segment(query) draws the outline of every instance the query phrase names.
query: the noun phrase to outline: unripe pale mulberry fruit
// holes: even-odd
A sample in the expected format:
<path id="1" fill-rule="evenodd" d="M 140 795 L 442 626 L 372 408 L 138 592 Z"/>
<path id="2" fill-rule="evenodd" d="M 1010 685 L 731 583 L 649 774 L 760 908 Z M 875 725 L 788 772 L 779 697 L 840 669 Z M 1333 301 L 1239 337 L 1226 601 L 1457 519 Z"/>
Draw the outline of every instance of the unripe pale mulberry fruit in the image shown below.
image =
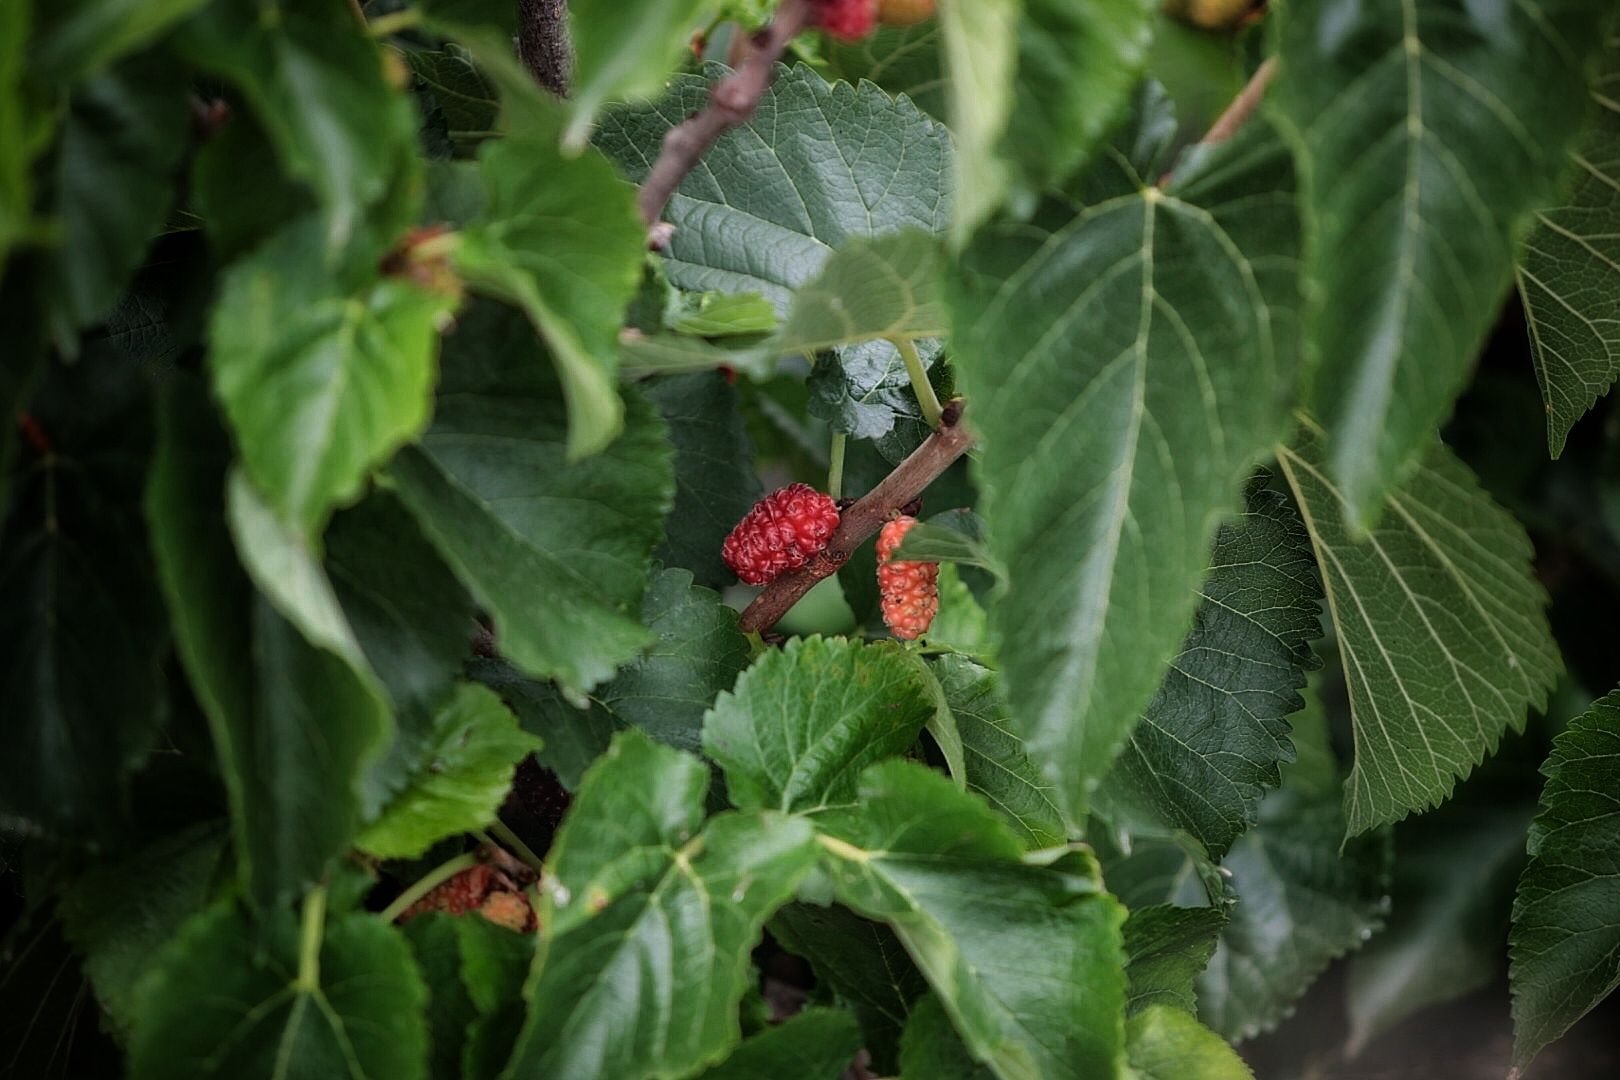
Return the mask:
<path id="1" fill-rule="evenodd" d="M 906 534 L 918 521 L 913 517 L 901 516 L 883 525 L 877 544 L 878 563 L 877 572 L 883 618 L 893 635 L 900 640 L 913 640 L 926 632 L 937 614 L 939 606 L 938 583 L 939 565 L 933 562 L 897 561 L 892 558 Z"/>
<path id="2" fill-rule="evenodd" d="M 723 558 L 744 583 L 755 585 L 767 584 L 784 573 L 801 567 L 824 548 L 839 525 L 840 516 L 836 501 L 803 483 L 795 483 L 772 493 L 759 501 L 727 536 L 722 549 Z"/>
<path id="3" fill-rule="evenodd" d="M 900 27 L 911 26 L 930 18 L 935 14 L 936 8 L 935 0 L 877 0 L 877 19 L 882 25 Z"/>

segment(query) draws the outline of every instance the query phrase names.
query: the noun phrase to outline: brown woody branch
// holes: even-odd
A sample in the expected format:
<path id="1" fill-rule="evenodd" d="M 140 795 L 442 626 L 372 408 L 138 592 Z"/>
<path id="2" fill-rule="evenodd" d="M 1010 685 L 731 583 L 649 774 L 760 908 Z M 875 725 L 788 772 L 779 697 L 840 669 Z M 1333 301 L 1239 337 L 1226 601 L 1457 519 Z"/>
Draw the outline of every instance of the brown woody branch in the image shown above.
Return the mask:
<path id="1" fill-rule="evenodd" d="M 772 21 L 750 39 L 747 51 L 733 73 L 710 88 L 710 104 L 665 134 L 659 156 L 642 183 L 637 204 L 648 226 L 655 227 L 676 188 L 720 136 L 750 119 L 771 83 L 776 63 L 781 59 L 794 36 L 815 23 L 815 0 L 783 0 Z M 654 228 L 654 241 L 667 241 L 667 231 Z"/>
<path id="2" fill-rule="evenodd" d="M 963 402 L 957 398 L 944 407 L 939 428 L 928 439 L 868 494 L 841 512 L 840 525 L 825 548 L 801 568 L 781 576 L 764 589 L 741 615 L 739 625 L 746 633 L 769 629 L 819 581 L 839 571 L 857 548 L 900 509 L 920 496 L 926 488 L 970 448 L 975 438 L 962 422 Z"/>
<path id="3" fill-rule="evenodd" d="M 517 50 L 521 62 L 547 90 L 559 97 L 567 97 L 572 65 L 572 52 L 568 26 L 567 0 L 518 0 L 518 19 Z"/>

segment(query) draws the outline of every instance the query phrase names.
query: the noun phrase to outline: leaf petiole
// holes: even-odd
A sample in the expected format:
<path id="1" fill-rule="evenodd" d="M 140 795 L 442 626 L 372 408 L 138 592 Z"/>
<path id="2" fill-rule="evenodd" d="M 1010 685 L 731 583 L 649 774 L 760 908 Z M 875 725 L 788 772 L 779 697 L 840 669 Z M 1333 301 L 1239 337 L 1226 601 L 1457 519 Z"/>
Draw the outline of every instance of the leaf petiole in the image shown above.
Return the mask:
<path id="1" fill-rule="evenodd" d="M 899 352 L 906 367 L 911 384 L 929 428 L 938 429 L 943 408 L 929 380 L 926 369 L 913 341 L 909 338 L 892 338 L 891 342 Z"/>
<path id="2" fill-rule="evenodd" d="M 409 886 L 378 915 L 386 923 L 393 923 L 409 908 L 439 885 L 458 874 L 478 864 L 480 858 L 475 850 L 451 858 L 433 869 Z"/>

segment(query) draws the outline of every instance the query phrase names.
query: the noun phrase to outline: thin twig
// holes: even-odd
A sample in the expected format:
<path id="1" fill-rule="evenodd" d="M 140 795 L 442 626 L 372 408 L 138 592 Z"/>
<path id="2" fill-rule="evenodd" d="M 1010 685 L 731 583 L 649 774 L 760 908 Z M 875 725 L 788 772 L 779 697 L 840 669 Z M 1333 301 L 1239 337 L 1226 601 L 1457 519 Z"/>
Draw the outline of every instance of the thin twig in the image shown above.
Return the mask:
<path id="1" fill-rule="evenodd" d="M 659 155 L 642 183 L 638 203 L 643 217 L 650 227 L 656 225 L 674 191 L 722 134 L 750 120 L 773 79 L 776 66 L 793 38 L 816 21 L 815 0 L 783 0 L 771 23 L 751 37 L 747 52 L 733 73 L 710 88 L 710 104 L 665 134 Z M 655 247 L 661 235 L 653 236 Z"/>
<path id="2" fill-rule="evenodd" d="M 945 405 L 938 428 L 922 445 L 864 497 L 842 511 L 840 525 L 825 548 L 802 567 L 775 580 L 744 610 L 738 625 L 746 633 L 768 630 L 819 581 L 839 571 L 856 549 L 902 507 L 914 500 L 972 446 L 974 438 L 962 421 L 963 401 L 956 399 Z"/>
<path id="3" fill-rule="evenodd" d="M 1274 56 L 1263 61 L 1253 74 L 1249 81 L 1199 141 L 1203 145 L 1214 145 L 1230 139 L 1257 110 L 1268 88 L 1277 74 L 1277 62 Z"/>

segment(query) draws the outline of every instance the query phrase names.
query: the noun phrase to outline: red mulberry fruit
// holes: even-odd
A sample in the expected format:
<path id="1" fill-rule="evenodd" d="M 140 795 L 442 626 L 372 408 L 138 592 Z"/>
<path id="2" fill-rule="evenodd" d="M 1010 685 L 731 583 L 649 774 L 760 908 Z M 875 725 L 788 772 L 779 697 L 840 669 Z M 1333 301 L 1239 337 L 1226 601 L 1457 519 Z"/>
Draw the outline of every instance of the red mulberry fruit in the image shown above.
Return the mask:
<path id="1" fill-rule="evenodd" d="M 818 25 L 833 37 L 846 41 L 857 41 L 872 33 L 877 22 L 878 0 L 819 0 Z"/>
<path id="2" fill-rule="evenodd" d="M 884 622 L 897 639 L 913 640 L 926 632 L 937 614 L 939 606 L 938 585 L 939 564 L 931 562 L 897 561 L 891 559 L 905 535 L 918 522 L 914 517 L 901 516 L 883 525 L 877 544 L 878 563 L 877 572 Z"/>
<path id="3" fill-rule="evenodd" d="M 800 567 L 825 548 L 839 524 L 840 517 L 836 501 L 800 482 L 775 491 L 758 502 L 730 533 L 723 544 L 722 553 L 726 562 L 745 584 L 766 585 L 782 574 Z"/>

